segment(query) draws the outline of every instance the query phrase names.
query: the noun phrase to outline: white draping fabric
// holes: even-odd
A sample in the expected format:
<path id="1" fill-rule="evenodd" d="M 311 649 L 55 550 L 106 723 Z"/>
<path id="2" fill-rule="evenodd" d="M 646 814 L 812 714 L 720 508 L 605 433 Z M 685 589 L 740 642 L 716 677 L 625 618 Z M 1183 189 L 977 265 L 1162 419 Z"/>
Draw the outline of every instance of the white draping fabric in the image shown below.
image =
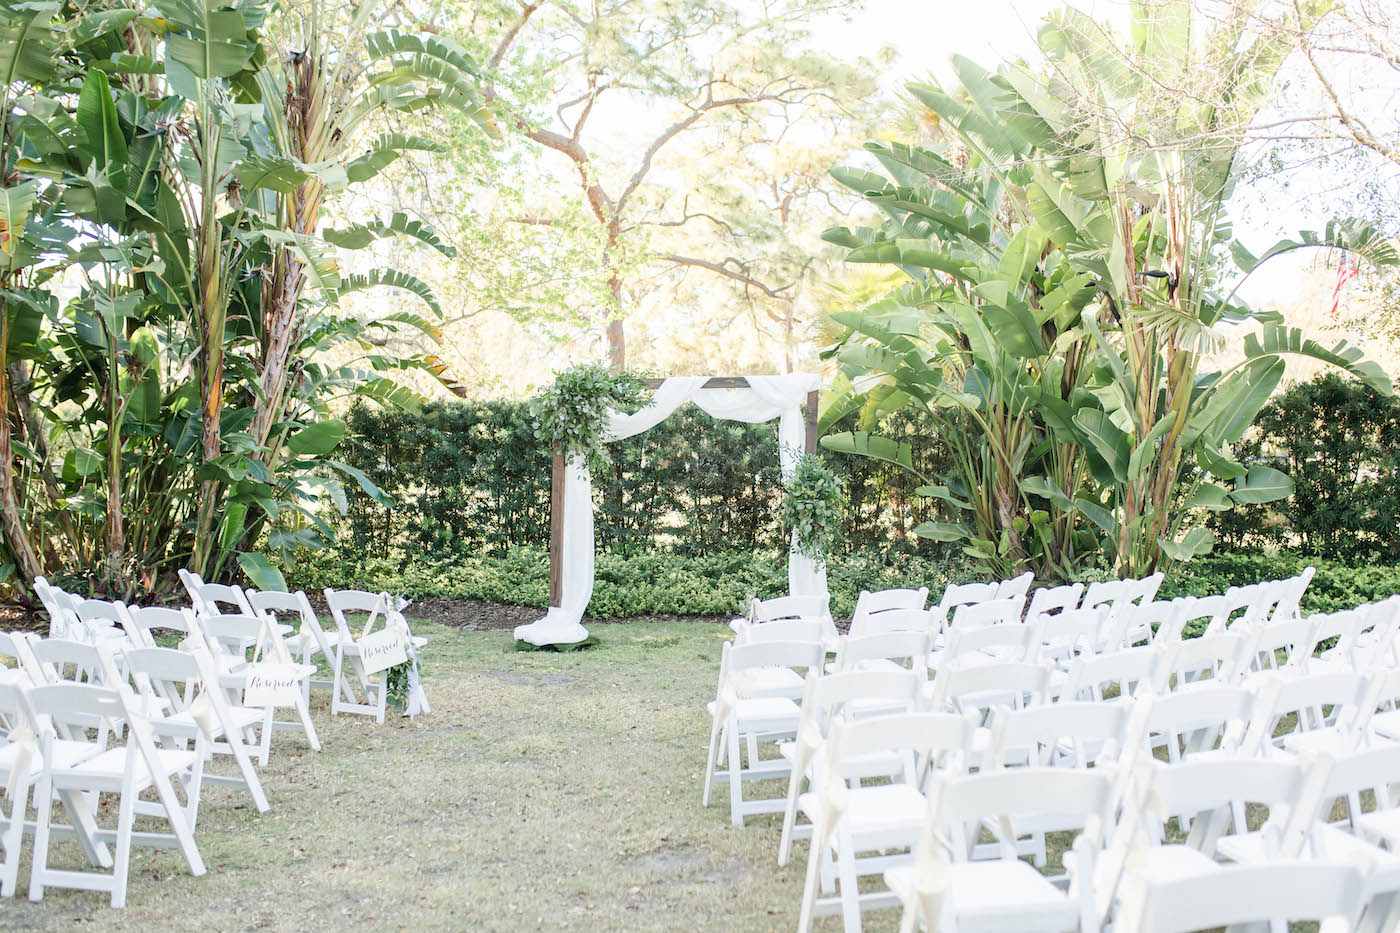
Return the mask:
<path id="1" fill-rule="evenodd" d="M 606 441 L 619 440 L 646 431 L 660 422 L 689 400 L 715 418 L 756 424 L 779 418 L 780 469 L 784 483 L 792 477 L 804 449 L 804 425 L 801 407 L 808 393 L 820 388 L 820 377 L 809 372 L 747 377 L 749 388 L 729 389 L 704 389 L 708 376 L 669 377 L 659 386 L 648 404 L 633 414 L 612 413 L 603 431 Z M 551 607 L 544 619 L 515 628 L 515 637 L 537 645 L 573 643 L 587 639 L 587 631 L 580 623 L 591 596 L 594 582 L 594 534 L 591 480 L 586 462 L 581 457 L 569 457 L 565 472 L 561 607 Z M 789 589 L 793 595 L 828 594 L 824 567 L 791 548 L 789 564 Z"/>

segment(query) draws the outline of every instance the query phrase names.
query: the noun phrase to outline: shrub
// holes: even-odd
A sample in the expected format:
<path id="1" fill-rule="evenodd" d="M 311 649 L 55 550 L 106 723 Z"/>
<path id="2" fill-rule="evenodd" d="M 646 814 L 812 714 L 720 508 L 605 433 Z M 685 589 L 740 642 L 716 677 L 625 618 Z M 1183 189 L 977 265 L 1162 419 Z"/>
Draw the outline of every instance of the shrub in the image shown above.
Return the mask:
<path id="1" fill-rule="evenodd" d="M 749 596 L 770 597 L 787 593 L 786 552 L 726 552 L 702 556 L 683 556 L 654 552 L 630 557 L 603 553 L 597 556 L 594 594 L 588 610 L 594 618 L 626 618 L 649 615 L 730 616 L 738 613 Z M 432 561 L 410 562 L 382 559 L 348 559 L 321 552 L 286 570 L 291 586 L 315 592 L 326 586 L 384 590 L 418 598 L 437 597 L 475 599 L 542 608 L 547 605 L 548 556 L 541 548 L 516 548 L 506 556 L 455 555 Z M 1163 583 L 1158 599 L 1222 593 L 1231 586 L 1296 575 L 1311 562 L 1318 570 L 1301 604 L 1305 613 L 1335 611 L 1400 593 L 1400 565 L 1386 564 L 1358 567 L 1335 561 L 1309 560 L 1293 555 L 1278 556 L 1227 554 L 1207 556 L 1177 567 Z M 968 558 L 929 558 L 908 552 L 865 551 L 832 557 L 826 566 L 834 616 L 850 616 L 860 590 L 928 586 L 934 603 L 946 585 L 980 579 L 981 570 Z"/>
<path id="2" fill-rule="evenodd" d="M 394 553 L 423 564 L 454 554 L 506 555 L 517 547 L 543 547 L 548 540 L 551 455 L 547 444 L 536 439 L 534 422 L 524 402 L 432 402 L 417 413 L 356 406 L 348 415 L 349 432 L 341 452 L 398 503 L 388 510 L 357 489 L 348 489 L 348 513 L 341 521 L 336 546 L 338 556 L 352 560 Z M 715 420 L 694 406 L 686 406 L 651 430 L 610 445 L 613 463 L 593 475 L 598 550 L 632 557 L 660 549 L 687 557 L 714 554 L 740 547 L 773 552 L 785 547 L 778 511 L 783 496 L 774 426 Z M 896 467 L 863 458 L 828 456 L 823 460 L 840 481 L 845 500 L 838 551 L 847 552 L 873 547 L 914 549 L 930 557 L 941 552 L 940 546 L 914 538 L 911 528 L 929 519 L 936 504 L 913 494 L 919 480 Z M 929 452 L 928 429 L 905 416 L 894 416 L 886 433 L 905 440 L 923 438 L 919 449 Z M 916 464 L 923 471 L 935 468 L 925 452 Z"/>
<path id="3" fill-rule="evenodd" d="M 1383 397 L 1361 382 L 1327 372 L 1310 382 L 1294 385 L 1263 407 L 1251 434 L 1236 452 L 1241 460 L 1268 464 L 1290 475 L 1296 488 L 1290 498 L 1236 509 L 1212 518 L 1223 544 L 1234 547 L 1294 548 L 1324 557 L 1358 559 L 1376 553 L 1392 559 L 1400 554 L 1400 399 Z"/>

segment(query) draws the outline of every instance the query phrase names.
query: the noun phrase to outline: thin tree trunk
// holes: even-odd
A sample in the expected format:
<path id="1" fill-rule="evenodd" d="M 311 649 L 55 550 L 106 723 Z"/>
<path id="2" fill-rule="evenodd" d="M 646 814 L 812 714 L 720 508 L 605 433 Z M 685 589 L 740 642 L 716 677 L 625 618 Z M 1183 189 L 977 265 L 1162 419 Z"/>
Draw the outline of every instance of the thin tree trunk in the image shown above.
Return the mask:
<path id="1" fill-rule="evenodd" d="M 4 406 L 0 413 L 0 522 L 3 526 L 5 540 L 20 576 L 27 584 L 43 573 L 43 569 L 23 523 L 18 499 L 11 431 L 9 405 L 8 369 L 3 358 L 7 353 L 9 333 L 9 307 L 7 302 L 0 302 L 0 405 Z"/>

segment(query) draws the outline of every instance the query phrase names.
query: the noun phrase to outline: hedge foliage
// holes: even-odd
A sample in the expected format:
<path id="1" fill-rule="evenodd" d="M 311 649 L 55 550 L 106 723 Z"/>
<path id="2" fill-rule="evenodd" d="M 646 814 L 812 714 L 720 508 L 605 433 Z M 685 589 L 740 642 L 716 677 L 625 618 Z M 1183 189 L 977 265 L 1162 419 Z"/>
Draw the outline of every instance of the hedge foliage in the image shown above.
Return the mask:
<path id="1" fill-rule="evenodd" d="M 787 592 L 786 554 L 732 551 L 702 556 L 681 556 L 655 552 L 629 557 L 605 553 L 597 555 L 595 591 L 588 610 L 594 618 L 624 618 L 653 615 L 724 616 L 738 612 L 750 596 L 771 597 Z M 520 547 L 501 557 L 464 555 L 408 563 L 380 558 L 349 560 L 322 551 L 287 571 L 291 586 L 315 592 L 326 586 L 355 586 L 398 593 L 416 598 L 439 597 L 483 600 L 544 608 L 547 603 L 548 557 L 540 548 Z M 1298 556 L 1228 555 L 1205 556 L 1175 570 L 1164 582 L 1158 598 L 1222 593 L 1231 586 L 1296 575 L 1311 562 L 1318 570 L 1303 600 L 1304 612 L 1336 611 L 1400 593 L 1400 565 L 1351 566 L 1339 561 L 1307 560 Z M 928 586 L 935 601 L 948 583 L 977 580 L 979 572 L 970 561 L 866 550 L 828 559 L 828 579 L 834 615 L 850 616 L 860 589 Z"/>
<path id="2" fill-rule="evenodd" d="M 545 547 L 548 539 L 551 454 L 537 439 L 526 403 L 491 401 L 432 403 L 415 413 L 357 406 L 348 414 L 349 433 L 341 450 L 347 463 L 366 472 L 399 506 L 389 510 L 353 489 L 335 548 L 343 558 L 392 556 L 419 563 L 482 552 L 501 557 L 520 547 Z M 778 514 L 782 496 L 775 425 L 716 421 L 695 406 L 686 406 L 651 430 L 611 445 L 612 471 L 593 478 L 596 503 L 595 531 L 598 550 L 630 557 L 658 550 L 689 556 L 718 554 L 737 549 L 776 550 L 782 545 Z M 912 537 L 912 527 L 935 516 L 935 504 L 914 495 L 917 479 L 896 467 L 861 458 L 824 455 L 824 461 L 840 478 L 845 501 L 843 550 L 893 546 L 933 554 L 938 549 Z M 895 418 L 887 433 L 913 443 L 922 468 L 941 454 L 941 445 L 908 418 Z"/>
<path id="3" fill-rule="evenodd" d="M 1290 549 L 1323 557 L 1362 561 L 1377 556 L 1390 560 L 1400 558 L 1400 397 L 1384 397 L 1360 382 L 1329 371 L 1306 383 L 1296 384 L 1269 402 L 1261 411 L 1252 432 L 1235 452 L 1241 461 L 1263 463 L 1291 475 L 1296 489 L 1291 497 L 1276 502 L 1238 507 L 1212 520 L 1225 548 Z"/>

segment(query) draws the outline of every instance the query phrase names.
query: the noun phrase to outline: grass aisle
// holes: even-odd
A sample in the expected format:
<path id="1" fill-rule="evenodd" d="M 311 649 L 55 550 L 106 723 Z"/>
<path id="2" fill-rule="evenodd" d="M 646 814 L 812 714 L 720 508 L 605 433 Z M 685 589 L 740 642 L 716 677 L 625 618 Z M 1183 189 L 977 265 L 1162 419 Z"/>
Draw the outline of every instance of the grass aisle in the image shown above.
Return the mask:
<path id="1" fill-rule="evenodd" d="M 435 711 L 413 722 L 393 717 L 381 727 L 368 718 L 328 715 L 327 700 L 317 697 L 312 709 L 325 751 L 310 754 L 296 733 L 278 733 L 263 781 L 273 808 L 261 818 L 230 788 L 206 788 L 196 836 L 210 873 L 190 878 L 172 852 L 135 849 L 127 909 L 111 912 L 103 895 L 50 889 L 41 905 L 18 898 L 0 905 L 0 930 L 61 930 L 86 922 L 101 930 L 554 930 L 794 930 L 805 854 L 783 872 L 775 866 L 779 817 L 752 818 L 743 830 L 730 827 L 723 795 L 708 811 L 699 805 L 704 752 L 723 628 L 702 622 L 596 626 L 600 647 L 576 653 L 516 652 L 508 632 L 472 632 L 415 622 L 414 631 L 431 637 L 424 681 Z M 870 915 L 867 930 L 893 929 L 897 919 L 891 911 Z M 76 850 L 61 849 L 65 866 L 77 867 Z M 27 890 L 28 846 L 19 889 Z M 840 928 L 828 918 L 818 929 Z"/>

